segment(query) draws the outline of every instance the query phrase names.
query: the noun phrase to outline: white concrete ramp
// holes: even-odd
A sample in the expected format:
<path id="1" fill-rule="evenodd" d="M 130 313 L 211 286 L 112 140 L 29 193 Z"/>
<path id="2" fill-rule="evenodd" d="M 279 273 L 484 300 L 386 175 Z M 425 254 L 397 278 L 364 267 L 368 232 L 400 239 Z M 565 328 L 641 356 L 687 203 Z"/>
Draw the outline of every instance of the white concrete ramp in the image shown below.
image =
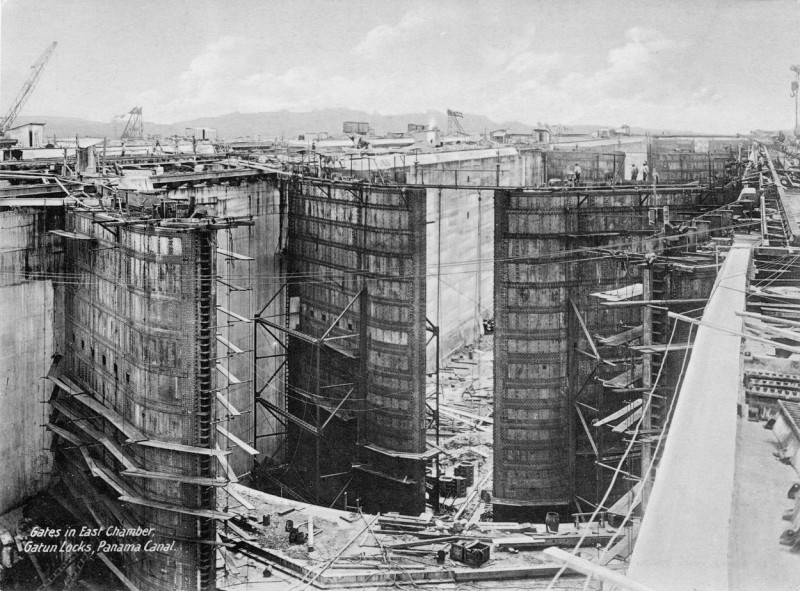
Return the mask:
<path id="1" fill-rule="evenodd" d="M 688 364 L 656 479 L 628 571 L 629 578 L 660 591 L 684 590 L 717 591 L 730 589 L 729 544 L 733 500 L 737 427 L 737 401 L 740 379 L 740 357 L 741 337 L 710 327 L 715 326 L 739 332 L 743 322 L 735 313 L 744 310 L 747 273 L 752 250 L 749 245 L 734 245 L 723 265 L 702 319 L 705 325 L 698 328 L 693 353 Z"/>

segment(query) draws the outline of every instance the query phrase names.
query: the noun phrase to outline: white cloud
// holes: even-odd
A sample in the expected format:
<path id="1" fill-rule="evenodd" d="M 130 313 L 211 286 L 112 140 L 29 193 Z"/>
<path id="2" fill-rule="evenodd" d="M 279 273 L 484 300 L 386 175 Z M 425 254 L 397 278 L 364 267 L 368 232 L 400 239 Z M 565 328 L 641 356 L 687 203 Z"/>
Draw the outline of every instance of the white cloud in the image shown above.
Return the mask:
<path id="1" fill-rule="evenodd" d="M 422 7 L 418 7 L 410 11 L 394 26 L 382 24 L 370 30 L 362 40 L 351 50 L 355 56 L 368 58 L 375 57 L 384 50 L 405 41 L 422 27 L 426 22 Z"/>
<path id="2" fill-rule="evenodd" d="M 534 29 L 529 26 L 511 30 L 502 38 L 476 35 L 480 26 L 458 23 L 445 27 L 435 8 L 423 7 L 410 11 L 394 25 L 381 25 L 370 30 L 351 50 L 351 58 L 344 61 L 333 55 L 328 61 L 292 59 L 292 48 L 279 55 L 265 56 L 252 51 L 253 40 L 228 35 L 211 42 L 190 63 L 167 94 L 151 91 L 141 93 L 141 103 L 148 104 L 155 120 L 170 121 L 229 112 L 302 111 L 332 107 L 344 107 L 388 114 L 450 108 L 486 115 L 498 121 L 620 124 L 677 127 L 676 121 L 686 121 L 685 127 L 714 118 L 717 113 L 733 111 L 730 100 L 712 85 L 676 85 L 668 67 L 678 47 L 674 41 L 653 28 L 628 28 L 615 47 L 608 48 L 599 68 L 590 69 L 593 55 L 555 50 L 537 43 Z"/>

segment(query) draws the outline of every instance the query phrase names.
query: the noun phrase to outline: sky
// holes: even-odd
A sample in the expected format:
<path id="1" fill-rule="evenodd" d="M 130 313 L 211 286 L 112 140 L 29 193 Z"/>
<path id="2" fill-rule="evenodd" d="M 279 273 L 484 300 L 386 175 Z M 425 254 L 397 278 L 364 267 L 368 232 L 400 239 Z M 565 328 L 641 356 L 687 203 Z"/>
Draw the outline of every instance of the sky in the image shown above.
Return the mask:
<path id="1" fill-rule="evenodd" d="M 527 123 L 621 125 L 727 133 L 794 127 L 795 101 L 790 96 L 791 64 L 800 64 L 800 0 L 487 0 L 2 0 L 0 7 L 0 110 L 5 113 L 29 74 L 31 66 L 51 41 L 58 41 L 57 48 L 22 114 L 78 117 L 105 122 L 141 104 L 146 121 L 168 123 L 235 112 L 304 111 L 334 107 L 394 114 L 450 109 L 484 115 L 498 122 L 515 120 Z"/>

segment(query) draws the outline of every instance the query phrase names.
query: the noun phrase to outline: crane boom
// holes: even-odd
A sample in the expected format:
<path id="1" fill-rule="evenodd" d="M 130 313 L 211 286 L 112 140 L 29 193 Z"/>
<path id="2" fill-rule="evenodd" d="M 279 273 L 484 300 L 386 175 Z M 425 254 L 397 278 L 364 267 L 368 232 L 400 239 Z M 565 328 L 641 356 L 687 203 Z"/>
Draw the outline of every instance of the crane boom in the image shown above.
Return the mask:
<path id="1" fill-rule="evenodd" d="M 44 68 L 52 55 L 57 45 L 57 41 L 53 41 L 35 63 L 31 66 L 32 72 L 21 89 L 2 121 L 0 128 L 0 133 L 4 133 L 9 129 L 34 89 Z"/>

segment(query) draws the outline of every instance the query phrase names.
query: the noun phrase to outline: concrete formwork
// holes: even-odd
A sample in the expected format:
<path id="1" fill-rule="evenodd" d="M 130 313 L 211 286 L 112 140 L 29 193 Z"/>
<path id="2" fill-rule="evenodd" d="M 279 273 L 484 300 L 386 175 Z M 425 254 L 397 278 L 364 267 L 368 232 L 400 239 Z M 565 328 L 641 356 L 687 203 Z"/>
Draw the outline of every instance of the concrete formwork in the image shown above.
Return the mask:
<path id="1" fill-rule="evenodd" d="M 425 192 L 421 189 L 296 181 L 289 187 L 289 297 L 298 299 L 298 312 L 288 328 L 299 331 L 289 336 L 289 366 L 288 411 L 296 418 L 288 423 L 291 447 L 289 455 L 304 489 L 320 499 L 332 502 L 350 482 L 349 468 L 341 463 L 351 457 L 361 498 L 366 508 L 419 513 L 424 507 L 425 396 L 426 278 Z M 346 396 L 338 414 L 318 436 L 295 419 L 319 427 Z M 316 345 L 309 340 L 327 335 L 339 339 Z M 350 417 L 342 412 L 355 416 L 356 428 L 346 426 Z M 330 478 L 328 470 L 346 472 Z"/>
<path id="2" fill-rule="evenodd" d="M 62 375 L 93 400 L 78 397 L 75 391 L 56 388 L 53 422 L 71 433 L 59 449 L 67 458 L 59 463 L 65 480 L 75 488 L 74 463 L 69 460 L 74 439 L 94 441 L 82 458 L 113 501 L 106 511 L 110 523 L 126 524 L 122 510 L 135 522 L 155 527 L 155 538 L 174 545 L 170 554 L 152 552 L 121 554 L 127 576 L 142 589 L 215 589 L 214 523 L 210 512 L 216 509 L 215 487 L 210 484 L 221 469 L 209 453 L 216 441 L 214 404 L 213 327 L 215 315 L 215 232 L 196 225 L 173 228 L 138 226 L 104 227 L 100 222 L 114 219 L 92 211 L 70 211 L 66 227 L 92 239 L 69 240 L 66 249 L 66 271 L 75 279 L 68 284 L 65 300 L 66 349 Z M 120 493 L 126 502 L 115 511 Z"/>
<path id="3" fill-rule="evenodd" d="M 610 149 L 602 151 L 585 149 L 568 151 L 555 150 L 540 152 L 543 163 L 544 177 L 539 184 L 544 184 L 551 179 L 557 179 L 566 180 L 573 175 L 575 163 L 581 166 L 581 183 L 600 183 L 613 179 L 619 180 L 624 178 L 625 153 L 614 151 Z"/>
<path id="4" fill-rule="evenodd" d="M 499 519 L 566 509 L 573 501 L 576 483 L 576 421 L 573 404 L 578 394 L 592 400 L 601 386 L 591 379 L 598 363 L 579 352 L 592 351 L 576 314 L 580 314 L 590 334 L 635 321 L 630 312 L 604 309 L 588 298 L 591 292 L 613 289 L 632 283 L 632 270 L 606 251 L 639 252 L 656 247 L 648 237 L 658 229 L 649 225 L 648 215 L 651 208 L 692 209 L 701 192 L 681 189 L 653 193 L 621 188 L 595 191 L 497 191 L 495 195 L 495 459 L 494 470 L 495 516 Z"/>
<path id="5" fill-rule="evenodd" d="M 649 166 L 651 171 L 657 168 L 659 175 L 659 182 L 692 182 L 713 183 L 718 176 L 725 178 L 726 167 L 732 159 L 738 157 L 740 151 L 745 154 L 751 143 L 748 138 L 734 138 L 720 139 L 696 137 L 688 138 L 653 138 L 649 147 Z"/>

